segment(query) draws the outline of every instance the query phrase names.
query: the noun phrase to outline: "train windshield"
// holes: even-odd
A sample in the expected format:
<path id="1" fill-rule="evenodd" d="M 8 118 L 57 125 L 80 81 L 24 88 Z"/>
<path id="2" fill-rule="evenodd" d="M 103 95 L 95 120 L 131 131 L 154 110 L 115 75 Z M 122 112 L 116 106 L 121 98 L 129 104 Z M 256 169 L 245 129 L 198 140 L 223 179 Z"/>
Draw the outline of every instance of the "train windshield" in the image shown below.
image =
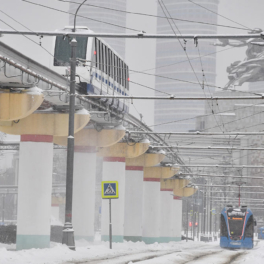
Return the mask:
<path id="1" fill-rule="evenodd" d="M 233 236 L 242 236 L 243 232 L 244 220 L 246 215 L 246 211 L 242 209 L 228 209 L 227 212 L 228 220 L 230 235 Z"/>
<path id="2" fill-rule="evenodd" d="M 64 40 L 62 36 L 57 36 L 56 39 L 55 47 L 54 60 L 54 66 L 70 66 L 71 49 L 70 45 L 70 41 L 67 37 Z M 88 37 L 84 36 L 78 36 L 76 37 L 77 43 L 77 48 L 76 57 L 82 59 L 86 59 Z"/>

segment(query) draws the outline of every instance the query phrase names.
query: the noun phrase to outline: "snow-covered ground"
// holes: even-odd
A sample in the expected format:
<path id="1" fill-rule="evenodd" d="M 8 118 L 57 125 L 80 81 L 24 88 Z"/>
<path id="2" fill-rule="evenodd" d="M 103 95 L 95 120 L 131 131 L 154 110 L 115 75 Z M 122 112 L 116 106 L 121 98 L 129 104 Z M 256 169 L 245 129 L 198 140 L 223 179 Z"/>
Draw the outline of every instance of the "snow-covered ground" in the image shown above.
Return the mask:
<path id="1" fill-rule="evenodd" d="M 264 264 L 264 241 L 260 241 L 252 250 L 227 250 L 220 248 L 218 242 L 207 243 L 201 242 L 186 241 L 147 245 L 142 242 L 134 243 L 130 242 L 120 243 L 113 243 L 113 249 L 109 250 L 109 243 L 101 242 L 90 243 L 80 240 L 76 242 L 76 251 L 69 250 L 66 246 L 56 243 L 51 243 L 51 248 L 47 249 L 36 249 L 17 251 L 9 250 L 16 247 L 13 245 L 8 245 L 0 244 L 0 264 L 61 264 L 65 263 L 70 264 L 81 263 L 98 264 L 102 263 L 113 264 L 130 264 L 134 263 L 153 264 L 182 264 L 186 263 L 190 264 L 194 263 L 199 264 L 225 264 L 229 263 L 236 264 L 240 263 L 247 264 Z"/>

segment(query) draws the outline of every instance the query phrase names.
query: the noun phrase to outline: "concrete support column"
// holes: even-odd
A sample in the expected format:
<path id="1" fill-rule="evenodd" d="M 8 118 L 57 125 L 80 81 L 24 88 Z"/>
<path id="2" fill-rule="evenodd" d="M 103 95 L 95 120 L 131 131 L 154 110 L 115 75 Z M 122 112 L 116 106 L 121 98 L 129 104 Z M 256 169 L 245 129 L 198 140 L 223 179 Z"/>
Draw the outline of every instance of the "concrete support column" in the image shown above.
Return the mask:
<path id="1" fill-rule="evenodd" d="M 50 226 L 51 204 L 52 180 L 53 158 L 53 137 L 45 135 L 21 135 L 19 159 L 19 173 L 18 188 L 17 229 L 16 246 L 17 250 L 36 248 L 48 248 L 50 244 Z"/>
<path id="2" fill-rule="evenodd" d="M 157 166 L 146 168 L 144 168 L 143 206 L 143 233 L 142 240 L 148 244 L 158 242 L 160 241 L 160 219 L 161 215 L 160 206 L 160 190 L 161 186 L 160 184 L 161 180 L 166 179 L 170 179 L 175 173 L 175 167 L 166 165 L 168 166 Z"/>
<path id="3" fill-rule="evenodd" d="M 156 243 L 154 242 L 159 242 L 160 230 L 160 179 L 154 178 L 155 179 L 149 178 L 144 178 L 143 187 L 143 221 L 142 241 L 143 241 L 147 244 Z"/>
<path id="4" fill-rule="evenodd" d="M 142 201 L 143 195 L 143 166 L 126 166 L 125 200 L 125 205 L 124 228 L 124 239 L 127 241 L 137 242 L 138 241 L 142 241 L 142 215 L 143 205 Z"/>
<path id="5" fill-rule="evenodd" d="M 175 224 L 172 218 L 173 214 L 173 199 L 172 190 L 165 189 L 161 189 L 160 194 L 160 238 L 159 242 L 162 243 L 167 243 L 171 241 L 173 241 L 173 224 Z"/>
<path id="6" fill-rule="evenodd" d="M 182 222 L 182 201 L 180 197 L 174 197 L 173 199 L 171 198 L 173 202 L 172 205 L 173 205 L 172 214 L 172 241 L 181 241 Z"/>
<path id="7" fill-rule="evenodd" d="M 125 191 L 125 157 L 104 157 L 103 166 L 103 181 L 118 181 L 119 189 L 119 199 L 112 199 L 111 203 L 112 213 L 112 242 L 123 242 L 124 234 L 124 213 Z M 102 202 L 101 230 L 101 241 L 109 241 L 109 199 L 103 199 Z"/>
<path id="8" fill-rule="evenodd" d="M 80 146 L 75 146 L 74 170 L 73 187 L 73 225 L 74 229 L 75 239 L 84 239 L 88 241 L 94 241 L 94 224 L 95 202 L 95 195 L 96 173 L 96 147 Z"/>

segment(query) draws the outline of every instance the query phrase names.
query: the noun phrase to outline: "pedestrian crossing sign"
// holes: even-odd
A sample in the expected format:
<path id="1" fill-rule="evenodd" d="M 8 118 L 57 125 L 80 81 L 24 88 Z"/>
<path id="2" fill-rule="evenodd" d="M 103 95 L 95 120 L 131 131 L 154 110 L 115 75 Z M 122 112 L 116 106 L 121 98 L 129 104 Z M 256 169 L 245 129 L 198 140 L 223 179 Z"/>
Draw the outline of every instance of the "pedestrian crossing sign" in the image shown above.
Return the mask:
<path id="1" fill-rule="evenodd" d="M 102 198 L 105 199 L 115 199 L 119 198 L 118 187 L 118 181 L 103 181 L 102 184 Z"/>

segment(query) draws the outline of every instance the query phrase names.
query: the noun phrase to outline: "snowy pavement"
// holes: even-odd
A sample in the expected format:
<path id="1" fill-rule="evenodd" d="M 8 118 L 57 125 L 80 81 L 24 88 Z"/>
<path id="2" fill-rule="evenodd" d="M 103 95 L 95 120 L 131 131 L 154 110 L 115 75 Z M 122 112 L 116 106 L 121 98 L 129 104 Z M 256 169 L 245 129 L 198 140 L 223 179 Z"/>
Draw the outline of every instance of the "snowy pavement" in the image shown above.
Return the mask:
<path id="1" fill-rule="evenodd" d="M 113 243 L 113 249 L 109 250 L 109 243 L 101 242 L 91 243 L 81 240 L 76 242 L 76 251 L 71 251 L 64 245 L 56 243 L 51 243 L 51 248 L 47 249 L 36 249 L 17 251 L 12 251 L 13 245 L 9 245 L 0 244 L 0 264 L 81 264 L 130 264 L 134 263 L 153 264 L 194 264 L 226 264 L 230 263 L 235 264 L 264 264 L 264 241 L 260 241 L 252 250 L 228 250 L 220 248 L 218 242 L 209 243 L 188 241 L 174 242 L 160 244 L 156 243 L 151 245 L 147 245 L 142 242 L 134 243 L 130 242 L 120 243 Z"/>

